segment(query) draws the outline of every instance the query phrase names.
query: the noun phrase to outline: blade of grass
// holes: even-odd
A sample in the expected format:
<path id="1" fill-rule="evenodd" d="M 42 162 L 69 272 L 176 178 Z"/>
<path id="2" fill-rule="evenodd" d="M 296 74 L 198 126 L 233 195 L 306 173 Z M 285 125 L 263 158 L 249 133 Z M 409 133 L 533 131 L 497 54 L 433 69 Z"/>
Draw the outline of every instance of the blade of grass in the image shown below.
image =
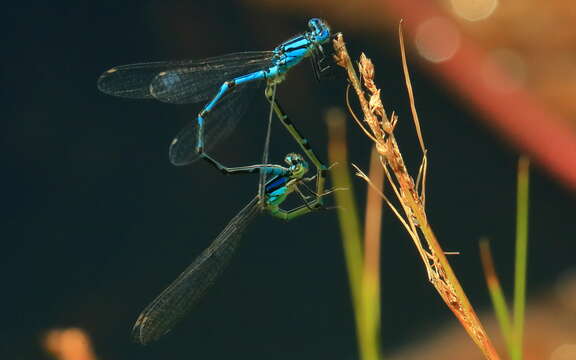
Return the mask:
<path id="1" fill-rule="evenodd" d="M 509 356 L 512 356 L 512 323 L 508 309 L 508 305 L 501 287 L 499 279 L 496 272 L 494 264 L 489 239 L 481 239 L 479 244 L 480 250 L 480 255 L 486 282 L 499 326 L 502 334 L 505 341 Z"/>
<path id="2" fill-rule="evenodd" d="M 404 42 L 404 38 L 402 28 L 402 20 L 401 20 L 398 27 L 399 36 L 399 40 L 402 58 L 402 64 L 405 81 L 405 84 L 410 103 L 410 108 L 418 139 L 423 154 L 426 154 L 427 151 L 424 142 L 417 110 L 416 111 L 415 101 L 411 79 L 406 59 L 406 55 Z"/>
<path id="3" fill-rule="evenodd" d="M 345 191 L 338 191 L 334 192 L 342 238 L 343 246 L 354 310 L 360 358 L 364 360 L 376 360 L 378 353 L 374 351 L 374 344 L 366 330 L 370 328 L 366 323 L 366 318 L 362 298 L 362 275 L 363 261 L 361 245 L 361 231 L 350 173 L 347 168 L 348 163 L 346 138 L 345 119 L 344 113 L 338 109 L 330 109 L 326 115 L 329 138 L 328 151 L 330 163 L 336 165 L 331 168 L 330 174 L 333 185 L 337 189 L 349 189 Z"/>
<path id="4" fill-rule="evenodd" d="M 527 157 L 523 156 L 519 158 L 518 167 L 517 204 L 516 233 L 515 269 L 513 315 L 513 334 L 512 341 L 513 345 L 512 350 L 512 360 L 518 360 L 522 359 L 523 351 L 523 334 L 525 310 L 526 279 L 527 265 L 528 224 L 529 198 L 529 170 L 530 162 Z"/>
<path id="5" fill-rule="evenodd" d="M 380 335 L 380 249 L 382 206 L 383 198 L 379 195 L 382 191 L 384 178 L 384 174 L 380 164 L 378 151 L 373 147 L 371 154 L 369 177 L 372 181 L 372 186 L 368 187 L 365 213 L 364 236 L 364 267 L 362 281 L 362 301 L 363 315 L 365 318 L 364 323 L 367 327 L 365 330 L 368 337 L 370 353 L 368 356 L 372 359 L 382 359 L 379 339 Z"/>

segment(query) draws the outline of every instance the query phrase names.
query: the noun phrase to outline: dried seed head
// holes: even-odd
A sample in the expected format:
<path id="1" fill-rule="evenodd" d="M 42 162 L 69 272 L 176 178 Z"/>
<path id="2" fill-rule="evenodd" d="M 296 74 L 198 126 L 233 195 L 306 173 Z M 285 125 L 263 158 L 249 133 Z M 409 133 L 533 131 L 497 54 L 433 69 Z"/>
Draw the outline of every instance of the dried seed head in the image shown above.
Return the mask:
<path id="1" fill-rule="evenodd" d="M 382 119 L 383 118 L 385 113 L 383 105 L 380 98 L 380 89 L 375 89 L 369 100 L 370 111 Z"/>
<path id="2" fill-rule="evenodd" d="M 388 134 L 392 134 L 394 129 L 394 128 L 390 122 L 391 121 L 384 120 L 383 118 L 381 126 L 383 131 Z"/>
<path id="3" fill-rule="evenodd" d="M 381 142 L 377 142 L 376 144 L 376 148 L 379 154 L 386 158 L 389 156 L 389 148 L 386 143 Z"/>
<path id="4" fill-rule="evenodd" d="M 334 59 L 336 63 L 337 64 L 342 67 L 346 68 L 346 64 L 345 57 L 341 50 L 344 49 L 345 45 L 343 38 L 341 34 L 339 34 L 333 41 L 333 46 L 335 50 Z"/>
<path id="5" fill-rule="evenodd" d="M 364 53 L 361 53 L 360 60 L 358 65 L 361 76 L 365 87 L 373 94 L 378 90 L 374 82 L 374 66 L 371 60 L 366 57 Z"/>

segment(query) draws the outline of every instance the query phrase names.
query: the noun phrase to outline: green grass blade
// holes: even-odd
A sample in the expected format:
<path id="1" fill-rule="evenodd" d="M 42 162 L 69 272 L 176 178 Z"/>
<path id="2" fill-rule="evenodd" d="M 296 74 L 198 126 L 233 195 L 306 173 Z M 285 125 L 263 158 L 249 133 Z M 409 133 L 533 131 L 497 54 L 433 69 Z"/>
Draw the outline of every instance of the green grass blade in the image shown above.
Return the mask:
<path id="1" fill-rule="evenodd" d="M 509 356 L 512 356 L 512 321 L 508 309 L 508 304 L 503 293 L 497 273 L 494 265 L 489 239 L 481 239 L 479 244 L 480 248 L 480 254 L 485 278 L 497 320 L 499 324 L 500 330 L 505 341 Z"/>
<path id="2" fill-rule="evenodd" d="M 342 236 L 343 246 L 355 314 L 356 328 L 360 354 L 360 358 L 364 360 L 373 360 L 373 345 L 366 330 L 370 328 L 366 321 L 366 317 L 362 297 L 362 278 L 363 260 L 361 243 L 362 239 L 361 228 L 352 185 L 351 176 L 348 166 L 345 123 L 345 115 L 339 109 L 332 109 L 326 114 L 329 136 L 328 154 L 330 162 L 333 166 L 330 171 L 332 183 L 336 189 L 348 189 L 344 191 L 335 191 L 334 195 L 337 207 L 340 228 Z"/>
<path id="3" fill-rule="evenodd" d="M 523 355 L 523 334 L 525 311 L 527 260 L 528 228 L 529 212 L 529 169 L 530 163 L 527 157 L 523 156 L 519 159 L 518 166 L 517 205 L 516 234 L 515 267 L 514 294 L 513 313 L 513 337 L 512 360 L 521 360 Z"/>

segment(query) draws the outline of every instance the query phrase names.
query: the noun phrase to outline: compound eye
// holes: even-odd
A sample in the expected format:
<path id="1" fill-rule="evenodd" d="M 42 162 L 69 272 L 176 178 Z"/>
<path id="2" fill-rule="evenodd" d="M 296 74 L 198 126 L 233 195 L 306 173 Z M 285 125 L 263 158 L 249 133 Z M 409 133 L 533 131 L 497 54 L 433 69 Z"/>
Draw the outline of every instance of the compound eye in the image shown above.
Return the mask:
<path id="1" fill-rule="evenodd" d="M 319 27 L 319 19 L 315 18 L 313 18 L 309 20 L 308 24 L 309 28 L 315 32 L 317 32 Z"/>

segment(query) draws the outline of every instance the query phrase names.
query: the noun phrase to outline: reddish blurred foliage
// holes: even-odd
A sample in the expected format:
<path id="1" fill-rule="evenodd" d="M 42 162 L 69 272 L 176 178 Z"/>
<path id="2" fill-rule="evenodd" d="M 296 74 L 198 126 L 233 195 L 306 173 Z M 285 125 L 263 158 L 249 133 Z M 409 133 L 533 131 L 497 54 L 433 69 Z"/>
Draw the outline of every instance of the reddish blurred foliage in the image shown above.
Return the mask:
<path id="1" fill-rule="evenodd" d="M 396 30 L 395 24 L 404 19 L 408 47 L 417 49 L 429 71 L 443 80 L 453 92 L 478 110 L 484 120 L 522 152 L 528 155 L 572 190 L 576 189 L 576 103 L 572 98 L 576 85 L 576 33 L 572 25 L 576 19 L 576 9 L 570 1 L 542 2 L 483 0 L 472 1 L 460 0 L 419 0 L 407 1 L 385 0 L 349 1 L 310 0 L 272 1 L 250 0 L 254 4 L 280 10 L 305 13 L 309 16 L 326 16 L 337 30 L 388 33 Z M 445 35 L 429 29 L 435 24 Z M 417 94 L 419 85 L 415 84 Z"/>

